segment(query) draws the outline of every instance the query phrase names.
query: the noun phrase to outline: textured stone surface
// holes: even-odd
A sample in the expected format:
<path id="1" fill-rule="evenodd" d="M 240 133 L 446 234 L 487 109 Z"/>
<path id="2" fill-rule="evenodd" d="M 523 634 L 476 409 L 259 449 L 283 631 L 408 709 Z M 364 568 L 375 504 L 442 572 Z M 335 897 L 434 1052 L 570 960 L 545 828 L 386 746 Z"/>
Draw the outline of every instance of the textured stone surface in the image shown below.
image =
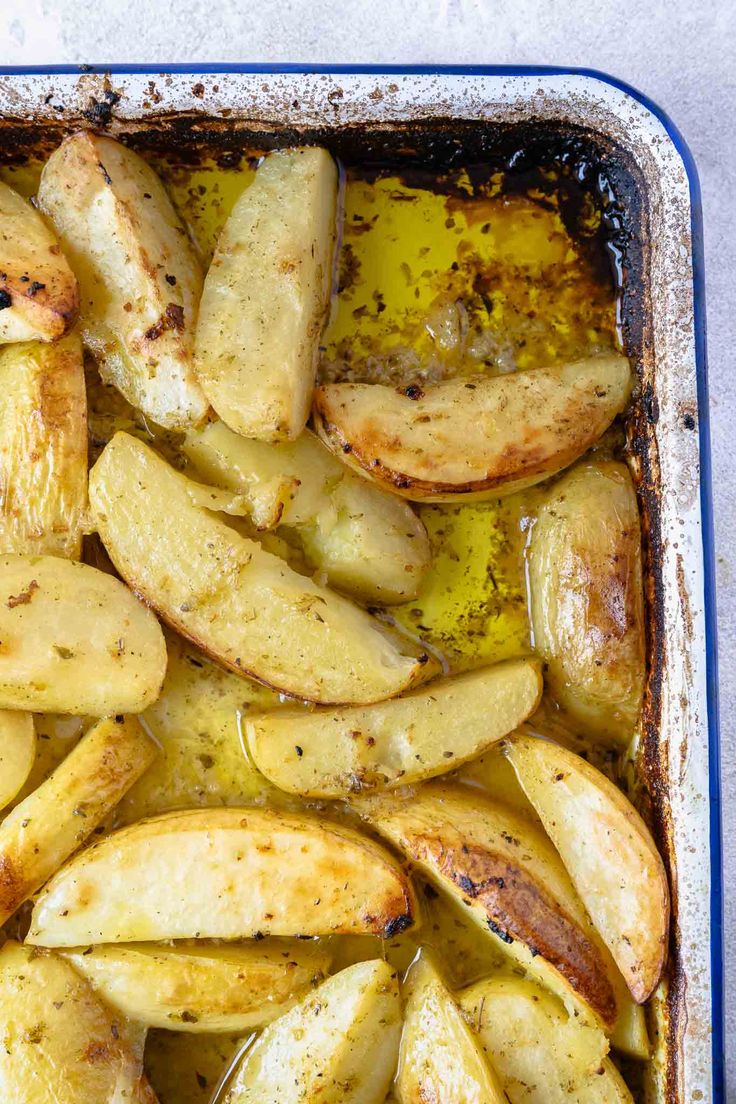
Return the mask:
<path id="1" fill-rule="evenodd" d="M 309 0 L 262 0 L 258 4 L 221 0 L 215 5 L 189 0 L 129 0 L 125 3 L 99 0 L 93 5 L 72 0 L 30 0 L 0 12 L 0 58 L 5 65 L 81 62 L 265 61 L 352 62 L 539 63 L 591 67 L 611 72 L 644 91 L 668 111 L 688 140 L 699 166 L 705 210 L 710 374 L 720 639 L 726 863 L 726 930 L 731 991 L 736 990 L 736 820 L 732 799 L 736 784 L 736 728 L 729 708 L 736 692 L 736 668 L 730 659 L 736 645 L 736 541 L 734 446 L 736 407 L 732 360 L 736 336 L 736 296 L 732 274 L 736 266 L 736 240 L 731 219 L 736 189 L 733 100 L 736 93 L 736 5 L 727 0 L 694 4 L 687 0 L 636 0 L 626 5 L 607 0 L 568 0 L 566 4 L 525 0 Z M 729 1001 L 728 1055 L 730 1099 L 736 1102 L 736 999 Z"/>

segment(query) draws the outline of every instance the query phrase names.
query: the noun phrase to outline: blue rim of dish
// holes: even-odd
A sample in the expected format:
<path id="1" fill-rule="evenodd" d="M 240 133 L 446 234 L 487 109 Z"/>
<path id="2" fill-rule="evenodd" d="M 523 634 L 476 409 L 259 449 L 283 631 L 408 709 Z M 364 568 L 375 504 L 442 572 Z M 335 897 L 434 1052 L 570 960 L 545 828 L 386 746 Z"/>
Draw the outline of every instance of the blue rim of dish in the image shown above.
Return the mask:
<path id="1" fill-rule="evenodd" d="M 683 163 L 688 178 L 691 213 L 694 324 L 698 409 L 701 525 L 704 580 L 704 612 L 706 647 L 706 687 L 709 741 L 710 873 L 711 887 L 710 914 L 712 1041 L 712 1080 L 714 1104 L 725 1101 L 723 911 L 722 840 L 717 635 L 711 451 L 708 391 L 702 201 L 697 167 L 687 142 L 671 119 L 654 101 L 627 83 L 596 69 L 570 67 L 493 65 L 411 65 L 263 63 L 188 63 L 167 65 L 124 63 L 13 67 L 0 65 L 0 75 L 107 74 L 272 74 L 362 74 L 496 76 L 582 76 L 620 90 L 640 104 L 662 124 Z"/>

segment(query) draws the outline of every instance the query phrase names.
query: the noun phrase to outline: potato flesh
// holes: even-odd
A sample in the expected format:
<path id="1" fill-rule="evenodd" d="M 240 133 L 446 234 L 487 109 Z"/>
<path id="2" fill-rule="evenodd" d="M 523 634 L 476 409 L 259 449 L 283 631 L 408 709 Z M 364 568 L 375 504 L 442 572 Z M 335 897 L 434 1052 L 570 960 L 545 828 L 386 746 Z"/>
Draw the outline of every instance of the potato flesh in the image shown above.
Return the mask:
<path id="1" fill-rule="evenodd" d="M 248 497 L 255 527 L 265 529 L 281 526 L 296 536 L 311 567 L 324 572 L 330 584 L 370 601 L 384 604 L 408 600 L 417 594 L 431 554 L 426 530 L 409 505 L 354 475 L 307 429 L 293 442 L 272 443 L 250 440 L 233 433 L 221 422 L 187 434 L 184 451 L 206 480 Z"/>
<path id="2" fill-rule="evenodd" d="M 64 952 L 64 956 L 85 976 L 107 1005 L 144 1026 L 194 1033 L 237 1032 L 245 1034 L 268 1023 L 291 1008 L 311 986 L 323 978 L 329 964 L 329 952 L 298 941 L 283 940 L 245 945 L 180 946 L 172 947 L 143 944 L 107 945 Z"/>
<path id="3" fill-rule="evenodd" d="M 315 394 L 315 416 L 318 434 L 345 463 L 400 495 L 413 500 L 452 501 L 458 498 L 495 498 L 515 492 L 539 482 L 572 463 L 594 443 L 629 400 L 631 375 L 628 360 L 612 353 L 555 368 L 543 368 L 492 377 L 457 378 L 402 392 L 384 385 L 339 383 L 320 387 Z"/>
<path id="4" fill-rule="evenodd" d="M 320 1104 L 383 1104 L 396 1065 L 401 1021 L 397 976 L 384 961 L 374 960 L 349 967 L 326 981 L 302 1003 L 268 1027 L 245 1057 L 224 1100 L 224 1104 L 298 1104 L 319 1099 Z"/>
<path id="5" fill-rule="evenodd" d="M 104 716 L 112 713 L 141 711 L 156 698 L 165 674 L 166 652 L 162 633 L 154 616 L 116 578 L 87 565 L 48 556 L 0 555 L 0 639 L 4 642 L 0 655 L 0 708 Z"/>
<path id="6" fill-rule="evenodd" d="M 37 343 L 13 345 L 0 350 L 0 487 L 3 493 L 0 514 L 0 551 L 80 558 L 87 503 L 87 425 L 85 384 L 81 344 L 75 334 L 51 345 Z"/>
<path id="7" fill-rule="evenodd" d="M 256 172 L 255 179 L 238 200 L 222 232 L 204 285 L 196 334 L 196 368 L 199 381 L 216 412 L 229 427 L 244 436 L 267 440 L 295 439 L 308 419 L 317 365 L 319 339 L 329 306 L 334 251 L 337 175 L 335 164 L 326 150 L 314 147 L 275 152 L 267 156 Z"/>
<path id="8" fill-rule="evenodd" d="M 249 749 L 259 769 L 281 789 L 306 796 L 338 797 L 361 791 L 412 783 L 442 774 L 475 757 L 518 726 L 534 711 L 541 695 L 542 681 L 539 664 L 522 658 L 428 684 L 406 696 L 366 707 L 302 712 L 287 710 L 248 716 L 244 722 Z"/>
<path id="9" fill-rule="evenodd" d="M 556 699 L 591 736 L 628 743 L 639 717 L 645 672 L 643 599 L 640 526 L 636 497 L 628 470 L 622 463 L 594 459 L 575 467 L 550 489 L 533 527 L 529 559 L 529 576 L 535 648 L 548 664 L 548 683 Z"/>
<path id="10" fill-rule="evenodd" d="M 418 911 L 413 891 L 397 862 L 379 845 L 348 828 L 306 815 L 286 814 L 271 809 L 190 809 L 146 820 L 116 832 L 71 860 L 45 887 L 34 909 L 28 941 L 44 946 L 74 946 L 97 943 L 199 938 L 241 939 L 264 935 L 307 936 L 359 933 L 389 935 L 413 925 Z"/>
<path id="11" fill-rule="evenodd" d="M 320 702 L 370 702 L 394 695 L 430 670 L 430 664 L 399 650 L 400 638 L 391 638 L 372 617 L 345 599 L 293 571 L 288 565 L 192 502 L 188 490 L 192 482 L 173 470 L 145 444 L 125 434 L 115 435 L 90 474 L 90 502 L 98 530 L 114 564 L 132 588 L 154 606 L 171 625 L 227 667 L 294 696 Z"/>
<path id="12" fill-rule="evenodd" d="M 3 1045 L 0 1049 L 0 1098 L 10 1104 L 57 1104 L 72 1102 L 78 1104 L 157 1104 L 155 1096 L 143 1074 L 140 1060 L 126 1038 L 126 1025 L 110 1013 L 96 997 L 88 983 L 62 958 L 8 941 L 0 951 L 0 1005 L 3 1011 Z"/>
<path id="13" fill-rule="evenodd" d="M 66 139 L 52 155 L 43 170 L 38 195 L 39 206 L 53 222 L 80 283 L 80 325 L 85 343 L 96 357 L 103 378 L 117 387 L 125 398 L 158 424 L 171 428 L 196 424 L 206 415 L 208 404 L 193 372 L 193 337 L 202 278 L 194 251 L 158 176 L 137 154 L 111 139 L 83 130 Z"/>
<path id="14" fill-rule="evenodd" d="M 478 1034 L 481 1043 L 500 1076 L 510 1104 L 633 1104 L 631 1096 L 615 1066 L 607 1057 L 608 1043 L 603 1034 L 567 1013 L 560 1001 L 531 982 L 518 978 L 491 977 L 472 986 L 459 995 L 460 1006 L 468 1022 Z"/>
<path id="15" fill-rule="evenodd" d="M 509 742 L 507 753 L 527 794 L 538 813 L 598 931 L 606 943 L 629 986 L 634 999 L 641 1003 L 648 999 L 659 980 L 666 954 L 669 910 L 669 895 L 663 863 L 648 829 L 634 807 L 611 781 L 580 757 L 553 743 L 528 737 L 518 737 Z"/>
<path id="16" fill-rule="evenodd" d="M 32 715 L 23 711 L 0 710 L 0 810 L 10 803 L 26 782 L 34 763 L 36 744 L 36 734 Z"/>
<path id="17" fill-rule="evenodd" d="M 52 342 L 63 336 L 72 327 L 79 305 L 79 293 L 76 279 L 61 251 L 57 237 L 34 207 L 5 183 L 0 181 L 0 289 L 4 304 L 0 312 L 0 343 L 35 341 Z"/>
<path id="18" fill-rule="evenodd" d="M 509 1104 L 496 1075 L 483 1053 L 429 957 L 424 953 L 412 967 L 405 985 L 408 991 L 395 1092 L 399 1104 L 423 1104 L 445 1101 L 455 1104 Z"/>
<path id="19" fill-rule="evenodd" d="M 127 790 L 145 770 L 155 756 L 155 747 L 136 719 L 121 717 L 119 721 L 111 718 L 99 721 L 72 750 L 46 781 L 14 808 L 0 826 L 0 925 L 54 874 L 66 859 L 86 841 Z"/>

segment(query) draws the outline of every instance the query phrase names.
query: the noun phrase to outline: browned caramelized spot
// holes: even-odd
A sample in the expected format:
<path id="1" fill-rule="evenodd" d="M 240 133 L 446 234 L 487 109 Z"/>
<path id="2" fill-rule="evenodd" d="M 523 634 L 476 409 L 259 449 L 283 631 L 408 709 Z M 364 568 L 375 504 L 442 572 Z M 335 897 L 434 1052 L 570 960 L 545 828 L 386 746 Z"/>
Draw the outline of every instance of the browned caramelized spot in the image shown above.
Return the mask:
<path id="1" fill-rule="evenodd" d="M 114 1056 L 110 1046 L 106 1043 L 99 1041 L 91 1041 L 82 1054 L 82 1060 L 92 1065 L 108 1063 Z"/>
<path id="2" fill-rule="evenodd" d="M 161 337 L 165 332 L 170 331 L 182 332 L 184 328 L 184 309 L 180 304 L 169 303 L 166 308 L 163 314 L 156 323 L 147 330 L 145 334 L 146 339 L 154 341 Z"/>
<path id="3" fill-rule="evenodd" d="M 19 895 L 22 899 L 24 885 L 23 880 L 12 859 L 0 852 L 0 915 L 14 912 L 19 903 Z"/>
<path id="4" fill-rule="evenodd" d="M 29 604 L 32 600 L 34 592 L 39 589 L 39 585 L 35 579 L 30 582 L 27 589 L 16 595 L 10 595 L 6 603 L 7 608 L 13 609 L 19 606 Z"/>

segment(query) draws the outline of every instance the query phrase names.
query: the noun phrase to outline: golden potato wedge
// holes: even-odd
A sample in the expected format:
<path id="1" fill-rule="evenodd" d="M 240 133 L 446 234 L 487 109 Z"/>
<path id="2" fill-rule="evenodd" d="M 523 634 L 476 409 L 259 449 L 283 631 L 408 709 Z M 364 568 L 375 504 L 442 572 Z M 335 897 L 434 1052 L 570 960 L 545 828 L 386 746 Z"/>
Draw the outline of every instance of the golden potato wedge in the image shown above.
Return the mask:
<path id="1" fill-rule="evenodd" d="M 95 996 L 89 984 L 61 957 L 7 941 L 0 952 L 0 1006 L 2 1010 L 3 1045 L 0 1049 L 0 1099 L 9 1104 L 128 1104 L 157 1104 L 156 1098 L 142 1071 L 141 1063 L 126 1039 L 124 1027 Z"/>
<path id="2" fill-rule="evenodd" d="M 417 905 L 412 888 L 397 861 L 379 845 L 354 830 L 304 814 L 288 814 L 270 809 L 188 809 L 145 820 L 113 833 L 71 860 L 46 886 L 35 905 L 28 941 L 44 946 L 76 946 L 90 943 L 199 938 L 241 939 L 266 935 L 309 936 L 344 933 L 392 934 L 407 929 L 416 921 Z"/>
<path id="3" fill-rule="evenodd" d="M 310 987 L 324 978 L 331 958 L 328 951 L 297 940 L 274 940 L 242 945 L 163 946 L 152 944 L 107 945 L 69 950 L 63 955 L 83 974 L 106 1004 L 123 1015 L 147 1026 L 195 1033 L 238 1032 L 245 1034 L 274 1020 L 301 999 Z"/>
<path id="4" fill-rule="evenodd" d="M 396 1066 L 401 1026 L 401 1011 L 396 973 L 381 959 L 353 965 L 323 982 L 313 994 L 268 1027 L 245 1056 L 224 1099 L 224 1104 L 298 1104 L 319 1100 L 320 1104 L 383 1104 Z"/>
<path id="5" fill-rule="evenodd" d="M 0 563 L 0 709 L 18 709 L 103 716 L 111 713 L 143 711 L 158 695 L 166 668 L 166 651 L 163 636 L 155 617 L 118 579 L 87 565 L 50 556 L 2 555 Z"/>
<path id="6" fill-rule="evenodd" d="M 112 139 L 82 130 L 66 139 L 44 166 L 38 193 L 39 206 L 54 224 L 80 284 L 80 324 L 84 341 L 97 360 L 104 380 L 115 385 L 130 402 L 159 425 L 172 428 L 196 424 L 206 415 L 208 404 L 193 372 L 194 326 L 203 279 L 194 250 L 157 174 L 135 153 Z"/>
<path id="7" fill-rule="evenodd" d="M 622 463 L 606 460 L 591 460 L 578 465 L 551 488 L 533 526 L 529 558 L 529 577 L 535 648 L 547 662 L 549 688 L 561 704 L 592 735 L 627 743 L 633 734 L 641 704 L 645 671 L 643 602 L 640 525 L 636 497 L 628 470 Z"/>
<path id="8" fill-rule="evenodd" d="M 95 724 L 44 783 L 15 807 L 0 825 L 0 925 L 34 893 L 91 834 L 118 802 L 121 796 L 145 770 L 155 756 L 155 747 L 136 718 L 120 716 L 116 718 L 107 718 Z"/>
<path id="9" fill-rule="evenodd" d="M 87 431 L 85 385 L 81 343 L 76 333 L 49 346 L 38 343 L 17 344 L 0 350 L 0 488 L 2 504 L 0 510 L 0 551 L 9 553 L 46 554 L 80 559 L 87 502 Z"/>
<path id="10" fill-rule="evenodd" d="M 402 391 L 378 384 L 336 383 L 316 389 L 314 407 L 317 431 L 330 448 L 351 467 L 405 498 L 440 502 L 466 498 L 497 498 L 533 485 L 568 466 L 592 445 L 629 401 L 632 378 L 627 359 L 613 353 L 553 368 L 543 368 L 504 375 L 449 379 L 425 388 L 414 386 Z"/>
<path id="11" fill-rule="evenodd" d="M 0 343 L 35 341 L 52 342 L 63 336 L 73 325 L 79 306 L 79 293 L 76 279 L 61 249 L 56 235 L 33 206 L 4 182 L 0 182 Z"/>
<path id="12" fill-rule="evenodd" d="M 261 772 L 283 790 L 308 796 L 337 797 L 367 790 L 378 790 L 435 777 L 475 757 L 517 727 L 536 709 L 543 688 L 539 663 L 521 658 L 431 683 L 403 697 L 365 707 L 311 711 L 282 710 L 246 716 L 245 729 L 251 755 Z"/>
<path id="13" fill-rule="evenodd" d="M 197 324 L 195 362 L 199 382 L 216 412 L 231 429 L 245 436 L 266 440 L 295 439 L 304 427 L 309 414 L 317 364 L 319 340 L 329 307 L 336 231 L 337 169 L 328 151 L 317 147 L 275 151 L 262 161 L 251 184 L 236 203 L 221 234 L 204 285 Z"/>
<path id="14" fill-rule="evenodd" d="M 492 803 L 467 787 L 428 783 L 410 796 L 379 795 L 357 799 L 356 806 L 373 827 L 406 855 L 436 886 L 455 897 L 492 941 L 501 944 L 511 958 L 570 1003 L 575 1003 L 610 1032 L 615 1026 L 619 1012 L 616 989 L 610 977 L 609 956 L 591 924 L 554 847 L 540 830 L 500 802 Z"/>
<path id="15" fill-rule="evenodd" d="M 658 983 L 666 955 L 669 914 L 669 894 L 665 867 L 645 823 L 623 793 L 603 774 L 574 753 L 552 742 L 518 735 L 509 741 L 505 750 L 524 789 L 562 859 L 587 910 L 627 982 L 634 999 L 640 1003 L 647 1000 Z"/>
<path id="16" fill-rule="evenodd" d="M 271 443 L 247 439 L 232 432 L 221 421 L 188 432 L 183 449 L 206 481 L 242 495 L 249 501 L 253 522 L 259 530 L 282 526 L 297 538 L 309 564 L 326 575 L 329 583 L 371 602 L 386 604 L 415 598 L 430 561 L 430 545 L 425 527 L 409 505 L 352 473 L 307 429 L 293 442 Z"/>
<path id="17" fill-rule="evenodd" d="M 455 1104 L 509 1104 L 498 1078 L 447 989 L 430 956 L 423 952 L 411 968 L 405 986 L 407 996 L 395 1093 L 399 1104 L 423 1104 L 445 1101 Z"/>
<path id="18" fill-rule="evenodd" d="M 90 475 L 90 502 L 98 530 L 112 561 L 131 587 L 153 605 L 172 626 L 229 669 L 249 676 L 295 697 L 322 702 L 366 703 L 392 696 L 430 672 L 432 664 L 400 636 L 390 636 L 377 621 L 345 599 L 292 570 L 288 565 L 190 500 L 191 481 L 168 466 L 152 449 L 129 435 L 118 433 L 105 449 Z"/>
<path id="19" fill-rule="evenodd" d="M 32 714 L 23 711 L 0 710 L 0 810 L 10 803 L 22 788 L 28 777 L 34 764 L 36 747 L 36 735 Z"/>
<path id="20" fill-rule="evenodd" d="M 459 999 L 461 1008 L 499 1074 L 510 1104 L 633 1104 L 632 1097 L 619 1072 L 607 1056 L 608 1044 L 603 1034 L 567 1012 L 560 1001 L 531 981 L 515 977 L 496 976 L 481 981 L 461 993 Z"/>

